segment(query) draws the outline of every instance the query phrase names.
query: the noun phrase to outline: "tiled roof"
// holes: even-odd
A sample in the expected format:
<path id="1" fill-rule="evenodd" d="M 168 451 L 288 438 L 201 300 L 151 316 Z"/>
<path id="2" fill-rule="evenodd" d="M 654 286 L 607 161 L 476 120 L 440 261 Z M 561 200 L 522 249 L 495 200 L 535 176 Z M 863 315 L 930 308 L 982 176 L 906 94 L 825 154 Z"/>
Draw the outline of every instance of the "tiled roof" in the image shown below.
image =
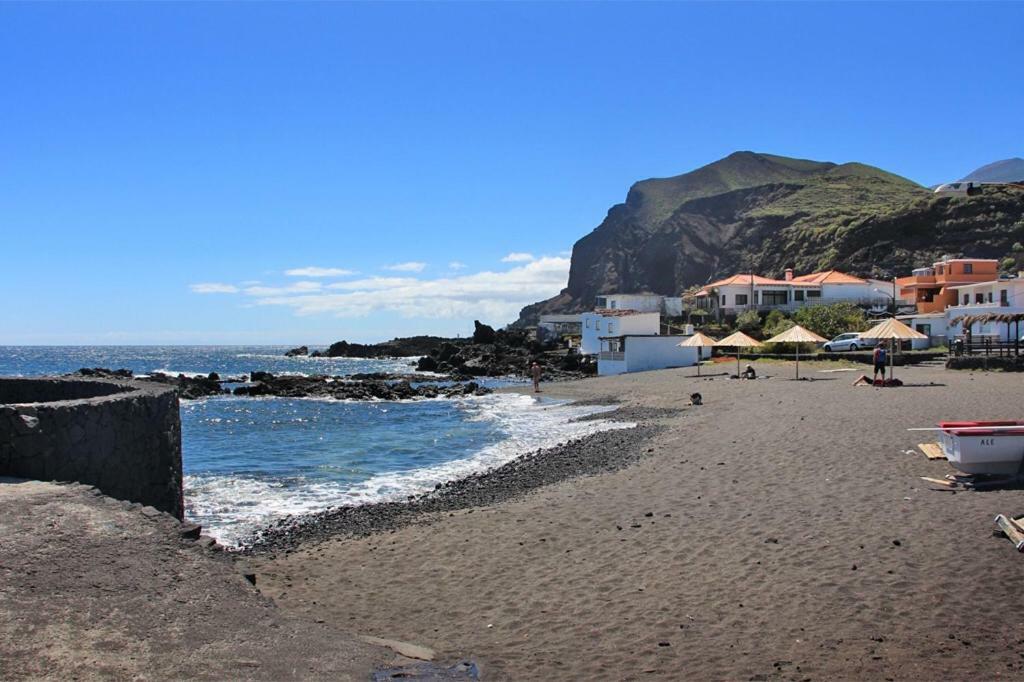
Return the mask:
<path id="1" fill-rule="evenodd" d="M 713 282 L 705 286 L 705 289 L 716 287 L 732 285 L 750 285 L 753 277 L 753 284 L 766 284 L 770 285 L 777 284 L 786 284 L 787 282 L 783 280 L 776 280 L 756 275 L 746 274 L 737 274 L 725 279 Z"/>
<path id="2" fill-rule="evenodd" d="M 829 270 L 800 276 L 792 278 L 794 282 L 821 284 L 827 283 L 832 284 L 865 284 L 866 280 L 835 270 Z"/>
<path id="3" fill-rule="evenodd" d="M 815 282 L 801 281 L 797 278 L 788 281 L 768 278 L 757 275 L 745 274 L 738 274 L 727 278 L 713 282 L 704 286 L 696 295 L 701 296 L 707 296 L 710 289 L 724 286 L 735 285 L 750 286 L 753 278 L 753 285 L 784 286 L 813 287 L 819 284 Z"/>

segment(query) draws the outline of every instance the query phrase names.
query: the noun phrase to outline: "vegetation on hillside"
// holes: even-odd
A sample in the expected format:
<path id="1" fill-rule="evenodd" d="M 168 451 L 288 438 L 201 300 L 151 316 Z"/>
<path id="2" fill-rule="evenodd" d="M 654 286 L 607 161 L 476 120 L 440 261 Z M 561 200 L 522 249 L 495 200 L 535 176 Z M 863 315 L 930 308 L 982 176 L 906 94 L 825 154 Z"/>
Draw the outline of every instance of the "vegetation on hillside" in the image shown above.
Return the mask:
<path id="1" fill-rule="evenodd" d="M 1024 251 L 1014 251 L 1013 244 L 1024 243 L 1024 190 L 1005 187 L 986 187 L 980 195 L 965 197 L 940 196 L 904 178 L 857 162 L 838 165 L 741 151 L 695 171 L 677 177 L 642 181 L 632 187 L 626 202 L 612 208 L 601 226 L 575 243 L 568 285 L 558 296 L 523 309 L 519 322 L 527 324 L 543 313 L 575 312 L 591 308 L 597 294 L 648 290 L 668 296 L 737 272 L 755 272 L 780 278 L 787 267 L 801 273 L 837 268 L 855 275 L 888 279 L 948 256 L 999 258 L 1004 271 L 1024 269 Z"/>

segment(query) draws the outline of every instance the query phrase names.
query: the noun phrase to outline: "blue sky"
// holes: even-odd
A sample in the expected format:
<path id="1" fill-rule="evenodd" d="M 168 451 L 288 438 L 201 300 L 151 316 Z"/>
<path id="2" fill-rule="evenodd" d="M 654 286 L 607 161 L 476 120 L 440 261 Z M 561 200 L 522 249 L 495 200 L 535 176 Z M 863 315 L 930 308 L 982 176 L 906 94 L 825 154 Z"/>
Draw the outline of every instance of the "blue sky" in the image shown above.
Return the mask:
<path id="1" fill-rule="evenodd" d="M 740 4 L 463 4 L 95 4 L 2 4 L 0 8 L 0 267 L 0 343 L 323 343 L 341 339 L 369 341 L 416 333 L 465 334 L 475 317 L 499 324 L 513 320 L 520 305 L 555 294 L 566 280 L 568 251 L 638 179 L 678 174 L 742 149 L 839 162 L 858 160 L 934 185 L 997 159 L 1024 155 L 1023 4 Z"/>

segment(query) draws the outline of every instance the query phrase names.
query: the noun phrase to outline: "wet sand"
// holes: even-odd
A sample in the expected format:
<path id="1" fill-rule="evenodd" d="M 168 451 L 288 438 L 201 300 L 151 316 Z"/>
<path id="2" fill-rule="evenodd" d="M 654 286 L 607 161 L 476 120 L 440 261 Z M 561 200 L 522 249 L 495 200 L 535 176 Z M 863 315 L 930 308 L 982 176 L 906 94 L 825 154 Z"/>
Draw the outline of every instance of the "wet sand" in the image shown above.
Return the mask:
<path id="1" fill-rule="evenodd" d="M 625 444 L 641 450 L 627 468 L 561 481 L 495 504 L 433 514 L 425 521 L 362 537 L 338 536 L 257 562 L 258 586 L 289 615 L 324 620 L 343 630 L 428 645 L 446 658 L 474 657 L 487 679 L 529 680 L 582 679 L 1024 679 L 1024 560 L 1005 539 L 992 537 L 994 514 L 1024 512 L 1024 491 L 958 492 L 932 490 L 919 476 L 943 476 L 949 465 L 904 452 L 929 438 L 905 429 L 954 418 L 1020 418 L 1021 375 L 956 373 L 932 368 L 897 368 L 908 387 L 884 389 L 850 386 L 858 372 L 823 373 L 801 366 L 815 381 L 793 382 L 791 365 L 763 364 L 757 372 L 775 377 L 748 382 L 696 379 L 688 368 L 550 385 L 548 394 L 591 400 L 613 395 L 655 429 L 650 438 Z M 694 390 L 703 393 L 704 406 L 659 412 L 640 408 L 682 408 Z"/>

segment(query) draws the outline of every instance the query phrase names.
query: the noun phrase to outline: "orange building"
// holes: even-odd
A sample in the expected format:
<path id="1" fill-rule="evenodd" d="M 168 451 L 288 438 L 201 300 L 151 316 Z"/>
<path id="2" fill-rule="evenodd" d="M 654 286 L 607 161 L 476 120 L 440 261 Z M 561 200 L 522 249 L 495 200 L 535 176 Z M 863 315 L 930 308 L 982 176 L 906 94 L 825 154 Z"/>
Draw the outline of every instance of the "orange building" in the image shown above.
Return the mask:
<path id="1" fill-rule="evenodd" d="M 993 259 L 968 259 L 949 259 L 934 263 L 932 267 L 919 268 L 912 271 L 912 276 L 897 279 L 896 284 L 900 292 L 900 298 L 915 302 L 918 313 L 944 312 L 947 307 L 958 304 L 956 286 L 998 280 L 998 261 Z"/>

